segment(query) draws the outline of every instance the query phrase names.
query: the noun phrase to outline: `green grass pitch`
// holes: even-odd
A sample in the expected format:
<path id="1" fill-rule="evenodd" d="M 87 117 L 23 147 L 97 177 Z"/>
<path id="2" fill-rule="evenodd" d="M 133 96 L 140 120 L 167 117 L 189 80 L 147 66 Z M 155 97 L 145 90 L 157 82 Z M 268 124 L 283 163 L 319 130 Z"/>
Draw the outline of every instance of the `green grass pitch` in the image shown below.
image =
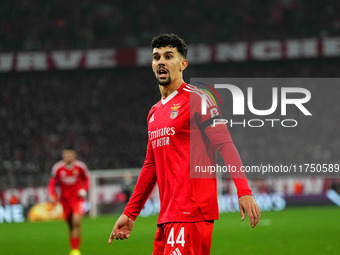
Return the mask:
<path id="1" fill-rule="evenodd" d="M 340 254 L 340 207 L 301 207 L 299 208 L 289 208 L 279 212 L 263 212 L 260 223 L 255 229 L 251 229 L 248 220 L 241 222 L 239 214 L 220 214 L 220 220 L 215 222 L 212 245 L 211 254 L 240 254 L 244 255 L 251 254 L 272 255 L 289 254 Z M 69 247 L 67 235 L 67 226 L 63 221 L 49 222 L 0 224 L 0 255 L 68 255 Z M 118 215 L 107 215 L 96 219 L 84 218 L 83 223 L 83 239 L 81 250 L 83 255 L 144 254 L 151 254 L 156 226 L 157 217 L 137 218 L 130 240 L 115 240 L 111 246 L 107 244 L 108 237 Z"/>

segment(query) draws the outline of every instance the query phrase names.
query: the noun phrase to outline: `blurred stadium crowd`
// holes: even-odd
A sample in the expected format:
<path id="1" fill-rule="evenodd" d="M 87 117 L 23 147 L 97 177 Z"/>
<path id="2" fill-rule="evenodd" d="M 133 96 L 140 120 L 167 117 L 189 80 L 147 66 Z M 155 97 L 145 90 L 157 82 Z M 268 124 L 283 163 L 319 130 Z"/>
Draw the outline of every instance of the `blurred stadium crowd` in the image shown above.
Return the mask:
<path id="1" fill-rule="evenodd" d="M 141 166 L 144 160 L 147 137 L 146 117 L 149 110 L 160 98 L 157 84 L 149 67 L 120 67 L 115 69 L 93 70 L 34 72 L 12 72 L 0 74 L 0 188 L 46 185 L 52 164 L 59 160 L 62 147 L 72 144 L 78 152 L 79 157 L 87 163 L 90 169 L 124 168 Z M 340 2 L 331 0 L 319 1 L 314 0 L 236 1 L 172 1 L 172 7 L 167 8 L 163 2 L 146 7 L 143 1 L 104 1 L 100 3 L 87 0 L 81 1 L 46 1 L 14 0 L 1 3 L 0 14 L 0 52 L 17 51 L 89 48 L 147 46 L 154 35 L 160 32 L 174 31 L 185 38 L 188 43 L 205 43 L 272 38 L 290 38 L 340 35 Z M 193 77 L 339 77 L 340 61 L 336 59 L 285 60 L 270 62 L 255 62 L 195 65 L 190 66 L 184 75 L 187 82 Z M 234 139 L 243 159 L 248 165 L 262 160 L 273 161 L 279 153 L 281 164 L 298 154 L 305 159 L 335 160 L 338 155 L 331 153 L 340 147 L 338 140 L 331 143 L 335 128 L 340 129 L 339 121 L 335 120 L 331 125 L 325 125 L 320 138 L 313 148 L 304 148 L 304 144 L 295 142 L 297 134 L 253 139 L 235 130 Z M 331 107 L 330 102 L 316 102 L 317 106 L 324 104 L 331 109 L 332 116 L 340 116 L 339 108 Z M 298 130 L 300 137 L 309 137 L 317 129 Z M 274 147 L 269 145 L 273 142 L 286 145 Z"/>
<path id="2" fill-rule="evenodd" d="M 340 2 L 335 0 L 276 0 L 270 1 L 260 0 L 256 1 L 248 0 L 239 1 L 227 0 L 199 1 L 195 0 L 183 1 L 177 0 L 170 3 L 162 2 L 154 2 L 146 4 L 142 1 L 126 1 L 122 0 L 112 1 L 92 1 L 88 0 L 76 1 L 54 0 L 48 1 L 15 0 L 11 1 L 2 1 L 0 11 L 0 50 L 12 51 L 25 50 L 43 50 L 81 48 L 112 47 L 131 47 L 149 45 L 150 39 L 157 33 L 169 31 L 176 31 L 190 42 L 214 43 L 221 41 L 249 40 L 269 38 L 279 38 L 319 36 L 330 36 L 340 34 Z"/>
<path id="3" fill-rule="evenodd" d="M 60 159 L 60 154 L 63 146 L 70 144 L 74 145 L 81 159 L 88 163 L 90 169 L 124 168 L 141 166 L 144 160 L 147 137 L 146 117 L 149 110 L 160 98 L 157 83 L 150 68 L 121 68 L 112 70 L 101 70 L 62 72 L 30 73 L 0 75 L 0 121 L 2 130 L 0 134 L 1 144 L 0 148 L 1 187 L 13 187 L 30 184 L 35 185 L 42 183 L 48 178 L 52 164 Z M 301 160 L 336 160 L 337 155 L 330 153 L 338 151 L 339 141 L 331 138 L 337 135 L 333 132 L 340 129 L 340 123 L 335 119 L 330 123 L 329 116 L 340 116 L 340 109 L 331 105 L 334 101 L 323 102 L 314 100 L 313 113 L 325 117 L 319 121 L 330 124 L 319 131 L 318 127 L 277 134 L 272 131 L 255 138 L 243 129 L 230 129 L 236 144 L 245 163 L 249 164 L 263 162 L 291 163 L 290 159 L 299 154 Z M 216 65 L 190 65 L 185 77 L 188 82 L 193 77 L 337 77 L 340 63 L 335 60 L 329 69 L 330 61 L 302 60 L 296 61 L 269 63 L 252 63 Z M 314 146 L 307 148 L 307 140 L 316 133 L 320 134 L 315 139 Z M 323 110 L 322 106 L 329 110 L 328 114 L 317 113 L 315 109 Z"/>

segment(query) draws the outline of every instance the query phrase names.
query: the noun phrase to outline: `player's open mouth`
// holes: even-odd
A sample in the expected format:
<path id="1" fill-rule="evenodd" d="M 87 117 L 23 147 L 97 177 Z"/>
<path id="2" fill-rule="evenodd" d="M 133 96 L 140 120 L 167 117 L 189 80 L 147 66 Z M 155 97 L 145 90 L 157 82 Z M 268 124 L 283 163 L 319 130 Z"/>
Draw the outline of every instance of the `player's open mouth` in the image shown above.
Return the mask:
<path id="1" fill-rule="evenodd" d="M 166 77 L 168 73 L 168 71 L 164 68 L 160 68 L 158 71 L 159 78 L 166 78 Z"/>

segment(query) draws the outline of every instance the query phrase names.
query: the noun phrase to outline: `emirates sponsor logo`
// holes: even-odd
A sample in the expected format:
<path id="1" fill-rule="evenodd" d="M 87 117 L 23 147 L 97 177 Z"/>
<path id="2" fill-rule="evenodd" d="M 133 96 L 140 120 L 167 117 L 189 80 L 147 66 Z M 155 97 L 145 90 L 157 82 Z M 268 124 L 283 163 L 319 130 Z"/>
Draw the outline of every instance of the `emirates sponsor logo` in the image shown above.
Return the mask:
<path id="1" fill-rule="evenodd" d="M 69 185 L 75 184 L 77 180 L 77 177 L 75 176 L 64 176 L 66 177 L 62 177 L 61 180 L 64 184 Z"/>
<path id="2" fill-rule="evenodd" d="M 175 133 L 175 127 L 166 127 L 162 128 L 156 128 L 156 130 L 148 132 L 150 141 L 151 140 L 156 139 L 160 137 L 174 135 Z"/>
<path id="3" fill-rule="evenodd" d="M 165 127 L 163 128 L 157 128 L 157 129 L 153 131 L 149 131 L 149 138 L 151 142 L 153 148 L 169 145 L 170 137 L 171 136 L 175 135 L 175 127 Z"/>

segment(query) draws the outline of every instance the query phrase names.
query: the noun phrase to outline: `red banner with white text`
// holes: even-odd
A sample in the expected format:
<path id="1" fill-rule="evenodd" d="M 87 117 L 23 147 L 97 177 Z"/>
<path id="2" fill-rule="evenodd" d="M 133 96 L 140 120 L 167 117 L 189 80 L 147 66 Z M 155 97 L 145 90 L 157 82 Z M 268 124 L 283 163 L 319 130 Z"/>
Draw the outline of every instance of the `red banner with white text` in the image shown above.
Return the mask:
<path id="1" fill-rule="evenodd" d="M 220 63 L 233 62 L 286 60 L 299 59 L 340 57 L 340 37 L 326 37 L 324 38 L 312 38 L 277 40 L 256 41 L 242 42 L 230 42 L 211 44 L 195 44 L 189 45 L 188 59 L 191 64 Z M 62 50 L 46 52 L 4 52 L 0 53 L 0 72 L 21 71 L 37 71 L 60 70 L 95 69 L 112 68 L 126 66 L 148 66 L 151 62 L 151 49 L 148 47 L 141 47 L 133 49 L 115 49 L 111 48 L 101 49 L 77 50 Z"/>

